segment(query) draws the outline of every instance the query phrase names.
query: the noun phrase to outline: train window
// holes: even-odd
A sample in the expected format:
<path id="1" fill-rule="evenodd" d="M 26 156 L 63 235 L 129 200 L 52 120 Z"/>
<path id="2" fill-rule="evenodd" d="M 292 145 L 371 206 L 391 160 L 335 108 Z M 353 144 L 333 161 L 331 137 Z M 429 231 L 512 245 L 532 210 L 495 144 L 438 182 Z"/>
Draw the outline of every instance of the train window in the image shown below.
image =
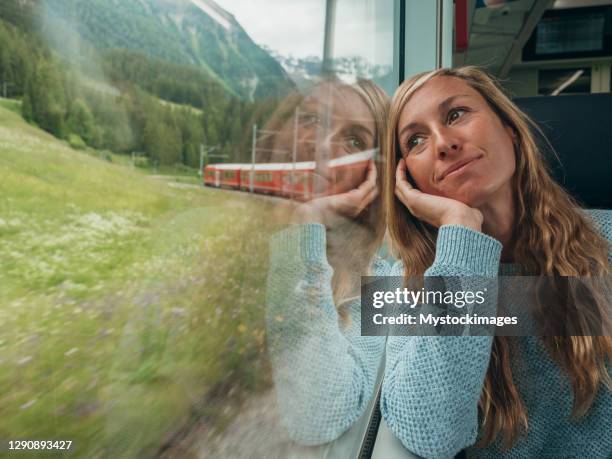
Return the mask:
<path id="1" fill-rule="evenodd" d="M 320 223 L 302 219 L 312 210 L 361 186 L 380 186 L 380 140 L 384 130 L 386 101 L 398 83 L 398 1 L 252 0 L 47 0 L 43 1 L 1 0 L 0 5 L 0 207 L 0 397 L 4 415 L 0 421 L 2 438 L 71 440 L 74 457 L 284 457 L 303 453 L 320 458 L 334 450 L 344 457 L 359 449 L 369 422 L 384 341 L 360 338 L 356 298 L 360 277 L 377 255 L 383 221 L 380 199 L 370 201 L 360 213 L 325 214 L 331 229 L 326 240 Z M 347 361 L 356 355 L 368 362 L 368 376 L 353 381 Z M 347 391 L 338 399 L 339 388 L 363 387 L 357 400 Z M 265 196 L 256 182 L 268 182 Z"/>
<path id="2" fill-rule="evenodd" d="M 255 176 L 256 181 L 269 182 L 273 180 L 273 176 L 272 173 L 256 173 Z"/>
<path id="3" fill-rule="evenodd" d="M 561 93 L 565 95 L 572 94 L 587 94 L 591 93 L 591 67 L 575 68 L 557 69 L 541 69 L 538 73 L 538 95 L 555 95 Z"/>

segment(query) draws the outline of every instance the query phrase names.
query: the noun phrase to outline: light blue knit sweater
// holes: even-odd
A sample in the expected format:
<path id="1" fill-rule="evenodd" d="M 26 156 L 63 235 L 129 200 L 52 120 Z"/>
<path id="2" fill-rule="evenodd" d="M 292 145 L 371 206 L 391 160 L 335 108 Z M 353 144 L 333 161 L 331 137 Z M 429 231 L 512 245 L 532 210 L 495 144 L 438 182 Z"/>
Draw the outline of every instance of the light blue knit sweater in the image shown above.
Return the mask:
<path id="1" fill-rule="evenodd" d="M 513 366 L 513 376 L 528 412 L 529 433 L 519 439 L 510 451 L 502 451 L 497 443 L 486 448 L 474 448 L 478 433 L 478 403 L 490 357 L 492 337 L 389 337 L 386 346 L 385 373 L 381 398 L 381 411 L 389 427 L 409 450 L 426 458 L 451 457 L 465 448 L 468 457 L 491 458 L 612 458 L 612 391 L 601 386 L 589 413 L 578 421 L 571 421 L 572 393 L 568 380 L 551 359 L 537 338 L 520 338 L 521 364 Z M 295 441 L 305 444 L 320 444 L 336 439 L 360 417 L 373 393 L 377 370 L 385 347 L 384 337 L 360 337 L 360 300 L 350 303 L 350 326 L 346 329 L 340 326 L 331 291 L 332 270 L 325 257 L 325 229 L 321 224 L 294 225 L 271 239 L 271 265 L 268 282 L 268 340 L 282 419 Z M 438 232 L 436 258 L 425 276 L 496 276 L 507 267 L 500 265 L 501 244 L 491 237 L 460 226 L 443 226 Z M 608 240 L 612 240 L 612 211 L 591 211 L 590 215 Z M 403 266 L 397 261 L 392 266 L 377 256 L 373 263 L 374 275 L 403 276 Z"/>
<path id="2" fill-rule="evenodd" d="M 355 422 L 364 411 L 374 391 L 377 373 L 385 348 L 385 337 L 362 337 L 360 333 L 360 303 L 358 298 L 347 305 L 349 314 L 348 327 L 341 325 L 332 294 L 331 282 L 333 271 L 326 258 L 326 230 L 322 224 L 293 225 L 272 237 L 270 243 L 270 267 L 267 292 L 267 343 L 272 364 L 276 392 L 281 411 L 281 418 L 291 437 L 300 444 L 317 445 L 335 440 Z M 389 275 L 390 265 L 378 256 L 372 264 L 375 275 Z"/>

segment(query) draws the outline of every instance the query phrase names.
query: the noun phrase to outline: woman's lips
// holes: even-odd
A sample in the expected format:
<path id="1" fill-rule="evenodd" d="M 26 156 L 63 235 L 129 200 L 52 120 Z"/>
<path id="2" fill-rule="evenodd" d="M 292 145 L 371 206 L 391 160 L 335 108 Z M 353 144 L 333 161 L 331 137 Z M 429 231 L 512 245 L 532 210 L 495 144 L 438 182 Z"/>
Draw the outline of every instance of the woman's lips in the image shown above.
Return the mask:
<path id="1" fill-rule="evenodd" d="M 481 156 L 473 158 L 459 161 L 451 166 L 442 173 L 439 180 L 440 181 L 451 175 L 458 173 L 463 170 L 469 165 L 481 158 Z"/>

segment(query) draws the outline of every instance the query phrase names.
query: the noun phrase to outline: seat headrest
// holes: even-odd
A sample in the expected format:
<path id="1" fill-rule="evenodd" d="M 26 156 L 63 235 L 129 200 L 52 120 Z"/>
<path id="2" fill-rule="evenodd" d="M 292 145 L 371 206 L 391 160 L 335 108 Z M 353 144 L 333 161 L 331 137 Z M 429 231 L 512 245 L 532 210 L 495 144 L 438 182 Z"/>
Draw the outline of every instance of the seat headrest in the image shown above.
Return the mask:
<path id="1" fill-rule="evenodd" d="M 558 158 L 547 152 L 547 162 L 557 181 L 586 208 L 612 208 L 612 122 L 610 118 L 612 103 L 612 93 L 558 96 L 545 96 L 513 99 L 515 103 L 531 117 L 541 128 L 557 153 Z"/>

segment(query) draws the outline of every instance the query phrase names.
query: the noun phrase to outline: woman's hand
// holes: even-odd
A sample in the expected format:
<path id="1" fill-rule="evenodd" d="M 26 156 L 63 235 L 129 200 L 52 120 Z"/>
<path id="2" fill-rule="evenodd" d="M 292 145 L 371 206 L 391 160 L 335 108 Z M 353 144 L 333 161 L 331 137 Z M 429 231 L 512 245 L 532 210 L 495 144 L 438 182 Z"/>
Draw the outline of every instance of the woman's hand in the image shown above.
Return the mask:
<path id="1" fill-rule="evenodd" d="M 456 200 L 444 197 L 424 193 L 417 189 L 411 186 L 407 179 L 407 169 L 403 157 L 399 162 L 396 171 L 396 179 L 395 194 L 415 217 L 437 227 L 444 225 L 461 225 L 477 231 L 482 231 L 483 215 L 479 210 L 468 206 Z"/>
<path id="2" fill-rule="evenodd" d="M 369 161 L 368 170 L 365 181 L 356 188 L 347 192 L 339 194 L 317 198 L 299 205 L 294 211 L 291 220 L 292 223 L 321 223 L 328 227 L 333 226 L 339 217 L 346 218 L 355 218 L 370 204 L 374 201 L 378 194 L 376 168 L 373 161 Z"/>

